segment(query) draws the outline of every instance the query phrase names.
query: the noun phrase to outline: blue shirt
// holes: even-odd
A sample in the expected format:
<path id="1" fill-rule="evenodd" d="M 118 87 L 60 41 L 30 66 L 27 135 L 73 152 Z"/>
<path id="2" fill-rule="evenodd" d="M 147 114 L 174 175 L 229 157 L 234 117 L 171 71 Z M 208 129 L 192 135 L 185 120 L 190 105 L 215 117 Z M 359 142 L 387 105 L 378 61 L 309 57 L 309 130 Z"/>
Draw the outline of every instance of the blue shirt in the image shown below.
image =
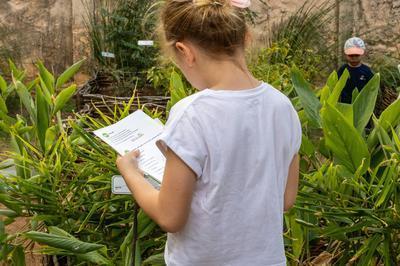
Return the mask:
<path id="1" fill-rule="evenodd" d="M 351 103 L 353 90 L 357 88 L 360 92 L 364 87 L 374 75 L 370 68 L 367 66 L 363 64 L 357 67 L 352 67 L 348 64 L 344 64 L 339 68 L 338 73 L 338 77 L 340 78 L 346 68 L 349 72 L 350 76 L 341 94 L 340 101 L 344 103 Z"/>

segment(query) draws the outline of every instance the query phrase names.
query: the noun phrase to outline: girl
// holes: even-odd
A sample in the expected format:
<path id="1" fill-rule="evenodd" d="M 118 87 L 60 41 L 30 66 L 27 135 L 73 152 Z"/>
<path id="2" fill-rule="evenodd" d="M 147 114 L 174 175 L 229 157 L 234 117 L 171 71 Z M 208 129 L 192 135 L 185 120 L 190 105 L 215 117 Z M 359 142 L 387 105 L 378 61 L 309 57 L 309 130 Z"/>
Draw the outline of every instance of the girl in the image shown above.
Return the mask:
<path id="1" fill-rule="evenodd" d="M 245 9 L 250 4 L 245 0 L 166 0 L 161 17 L 163 36 L 177 64 L 187 79 L 199 92 L 184 99 L 174 106 L 160 140 L 166 148 L 166 168 L 160 191 L 156 190 L 146 181 L 134 162 L 139 155 L 137 150 L 117 159 L 117 165 L 139 205 L 162 228 L 169 233 L 165 253 L 166 265 L 241 265 L 286 265 L 283 240 L 283 212 L 293 205 L 297 193 L 299 165 L 297 153 L 301 143 L 301 127 L 297 114 L 288 98 L 269 85 L 254 78 L 246 67 L 244 50 L 247 34 L 245 19 Z"/>

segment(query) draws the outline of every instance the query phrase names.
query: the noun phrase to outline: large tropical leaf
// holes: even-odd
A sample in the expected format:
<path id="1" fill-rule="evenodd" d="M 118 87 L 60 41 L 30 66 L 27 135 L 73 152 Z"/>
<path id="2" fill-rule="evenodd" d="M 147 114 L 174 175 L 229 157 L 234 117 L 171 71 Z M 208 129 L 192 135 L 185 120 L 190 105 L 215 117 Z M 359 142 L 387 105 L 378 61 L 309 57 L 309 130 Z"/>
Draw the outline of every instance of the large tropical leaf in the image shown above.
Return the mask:
<path id="1" fill-rule="evenodd" d="M 171 98 L 167 105 L 167 110 L 168 110 L 179 101 L 187 96 L 183 82 L 181 77 L 177 72 L 173 71 L 171 74 L 170 81 L 170 85 L 169 89 L 171 96 Z"/>
<path id="2" fill-rule="evenodd" d="M 53 113 L 54 114 L 61 110 L 64 106 L 71 98 L 74 94 L 77 88 L 75 84 L 74 84 L 61 91 L 57 96 L 55 100 L 54 108 Z"/>
<path id="3" fill-rule="evenodd" d="M 25 108 L 30 116 L 32 121 L 35 121 L 36 119 L 36 111 L 34 102 L 29 92 L 24 84 L 23 84 L 19 81 L 15 81 L 15 85 L 16 91 L 18 94 Z"/>
<path id="4" fill-rule="evenodd" d="M 40 87 L 41 86 L 37 86 L 36 93 L 36 111 L 37 109 L 36 125 L 37 133 L 41 147 L 42 147 L 42 151 L 46 151 L 46 132 L 49 126 L 49 119 L 50 121 L 49 112 L 49 108 L 48 103 L 47 103 Z"/>
<path id="5" fill-rule="evenodd" d="M 72 252 L 76 254 L 82 254 L 97 250 L 104 247 L 104 245 L 97 244 L 84 242 L 70 237 L 53 234 L 49 234 L 35 231 L 31 231 L 24 234 L 25 237 L 32 240 L 42 244 L 66 250 Z"/>
<path id="6" fill-rule="evenodd" d="M 342 74 L 339 80 L 336 84 L 333 90 L 327 100 L 328 103 L 332 105 L 336 105 L 336 104 L 339 100 L 341 93 L 346 84 L 349 77 L 349 73 L 347 69 L 345 69 L 345 70 Z"/>
<path id="7" fill-rule="evenodd" d="M 338 76 L 336 71 L 333 71 L 328 78 L 328 79 L 325 86 L 321 89 L 320 96 L 320 101 L 322 105 L 329 97 L 329 96 L 333 91 L 338 81 Z"/>
<path id="8" fill-rule="evenodd" d="M 39 61 L 37 65 L 39 72 L 40 78 L 43 80 L 46 87 L 50 93 L 50 94 L 54 94 L 55 90 L 54 85 L 54 77 L 45 67 L 43 63 Z"/>
<path id="9" fill-rule="evenodd" d="M 307 116 L 311 125 L 315 127 L 320 128 L 321 124 L 319 112 L 321 105 L 318 99 L 315 94 L 310 87 L 309 83 L 304 79 L 301 73 L 298 68 L 294 67 L 291 71 L 291 76 L 294 87 Z"/>
<path id="10" fill-rule="evenodd" d="M 23 81 L 23 80 L 25 76 L 25 72 L 21 70 L 19 70 L 13 62 L 13 61 L 9 59 L 8 62 L 9 62 L 10 70 L 12 75 L 16 80 Z"/>
<path id="11" fill-rule="evenodd" d="M 354 174 L 361 165 L 360 173 L 362 174 L 368 169 L 370 161 L 370 156 L 367 145 L 359 133 L 352 124 L 349 123 L 342 113 L 341 113 L 334 107 L 328 103 L 327 103 L 322 110 L 323 129 L 325 137 L 326 144 L 333 153 L 338 162 L 346 167 L 350 171 Z"/>
<path id="12" fill-rule="evenodd" d="M 59 88 L 64 84 L 72 77 L 73 77 L 80 68 L 83 63 L 86 60 L 84 59 L 82 60 L 81 60 L 71 66 L 60 75 L 57 80 L 56 84 L 56 88 Z"/>
<path id="13" fill-rule="evenodd" d="M 380 74 L 375 74 L 374 76 L 361 91 L 358 95 L 353 104 L 354 121 L 354 125 L 359 132 L 362 132 L 369 121 L 374 110 L 377 97 L 379 91 L 380 83 Z"/>
<path id="14" fill-rule="evenodd" d="M 7 89 L 7 84 L 3 77 L 1 75 L 0 78 L 0 91 L 4 98 L 5 95 L 6 97 Z"/>
<path id="15" fill-rule="evenodd" d="M 343 103 L 339 103 L 341 102 L 337 103 L 336 107 L 343 115 L 350 124 L 353 124 L 353 119 L 354 115 L 353 108 L 351 104 Z"/>
<path id="16" fill-rule="evenodd" d="M 392 128 L 396 127 L 400 122 L 400 99 L 398 99 L 390 105 L 383 111 L 378 120 L 379 123 L 383 130 L 389 130 L 391 126 Z M 378 142 L 378 134 L 377 129 L 374 129 L 371 133 L 368 138 L 368 145 L 371 150 Z"/>

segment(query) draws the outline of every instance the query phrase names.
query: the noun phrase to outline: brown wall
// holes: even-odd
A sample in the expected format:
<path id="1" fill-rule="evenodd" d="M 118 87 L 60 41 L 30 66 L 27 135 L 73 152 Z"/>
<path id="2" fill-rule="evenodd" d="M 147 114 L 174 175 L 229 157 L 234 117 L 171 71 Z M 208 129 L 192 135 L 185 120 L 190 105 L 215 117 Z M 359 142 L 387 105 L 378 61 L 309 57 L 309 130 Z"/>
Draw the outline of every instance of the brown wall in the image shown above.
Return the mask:
<path id="1" fill-rule="evenodd" d="M 32 69 L 32 63 L 39 59 L 43 59 L 48 67 L 58 73 L 73 62 L 90 55 L 90 48 L 85 29 L 83 18 L 87 12 L 81 0 L 0 0 L 0 22 L 3 26 L 7 26 L 9 30 L 5 37 L 12 44 L 21 51 L 21 61 L 28 69 Z M 389 53 L 400 57 L 400 0 L 342 0 L 340 6 L 339 33 L 340 43 L 344 43 L 344 39 L 352 35 L 359 35 L 364 38 L 369 46 L 370 52 Z M 264 0 L 267 5 L 260 5 L 257 0 L 253 0 L 254 8 L 260 12 L 260 23 L 259 32 L 263 32 L 273 23 L 293 12 L 304 3 L 304 1 L 290 0 Z M 336 34 L 334 27 L 331 34 Z M 316 0 L 318 4 L 324 0 Z"/>

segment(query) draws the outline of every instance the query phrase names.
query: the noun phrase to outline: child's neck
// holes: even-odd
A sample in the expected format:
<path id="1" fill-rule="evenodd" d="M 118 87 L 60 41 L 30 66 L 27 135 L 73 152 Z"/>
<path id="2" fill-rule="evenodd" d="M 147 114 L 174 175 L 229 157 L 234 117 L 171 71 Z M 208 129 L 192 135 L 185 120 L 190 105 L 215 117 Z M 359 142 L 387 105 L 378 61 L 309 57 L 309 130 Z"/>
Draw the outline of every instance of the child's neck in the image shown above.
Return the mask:
<path id="1" fill-rule="evenodd" d="M 360 62 L 356 64 L 348 63 L 347 63 L 350 67 L 355 68 L 360 67 L 362 64 L 362 62 Z"/>
<path id="2" fill-rule="evenodd" d="M 242 90 L 251 89 L 256 87 L 260 85 L 260 82 L 252 76 L 244 62 L 235 62 L 228 60 L 224 61 L 213 61 L 203 65 L 203 70 L 205 82 L 208 88 L 214 90 Z"/>

